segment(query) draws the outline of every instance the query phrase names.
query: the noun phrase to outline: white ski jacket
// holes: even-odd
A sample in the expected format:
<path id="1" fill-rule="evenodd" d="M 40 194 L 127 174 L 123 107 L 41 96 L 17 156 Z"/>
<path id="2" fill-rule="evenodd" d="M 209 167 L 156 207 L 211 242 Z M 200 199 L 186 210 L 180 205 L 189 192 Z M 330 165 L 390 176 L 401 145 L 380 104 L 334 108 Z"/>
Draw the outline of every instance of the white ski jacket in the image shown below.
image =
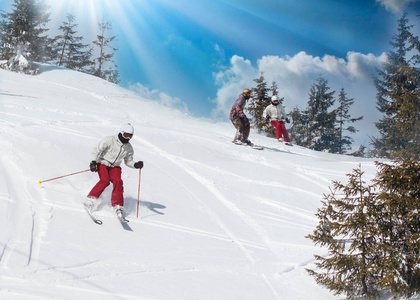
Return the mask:
<path id="1" fill-rule="evenodd" d="M 279 104 L 275 106 L 275 105 L 270 104 L 270 105 L 266 107 L 263 113 L 263 117 L 264 119 L 268 116 L 266 115 L 270 116 L 271 120 L 279 121 L 283 121 L 286 119 L 286 115 L 285 110 L 283 106 Z"/>
<path id="2" fill-rule="evenodd" d="M 132 145 L 129 143 L 123 143 L 119 140 L 118 135 L 106 137 L 99 142 L 92 152 L 92 160 L 105 165 L 109 167 L 119 167 L 123 159 L 127 167 L 135 168 L 133 159 L 134 151 Z"/>

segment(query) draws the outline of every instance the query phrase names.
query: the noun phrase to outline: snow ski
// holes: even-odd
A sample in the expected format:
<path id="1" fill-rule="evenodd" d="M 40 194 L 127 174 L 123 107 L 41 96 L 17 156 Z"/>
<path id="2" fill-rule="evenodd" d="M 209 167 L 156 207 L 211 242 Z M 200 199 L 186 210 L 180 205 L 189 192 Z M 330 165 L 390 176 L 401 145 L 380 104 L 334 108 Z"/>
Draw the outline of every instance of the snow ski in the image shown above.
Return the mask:
<path id="1" fill-rule="evenodd" d="M 103 222 L 95 217 L 91 210 L 92 209 L 89 209 L 85 204 L 84 206 L 86 211 L 90 217 L 96 224 L 101 225 L 103 224 Z"/>

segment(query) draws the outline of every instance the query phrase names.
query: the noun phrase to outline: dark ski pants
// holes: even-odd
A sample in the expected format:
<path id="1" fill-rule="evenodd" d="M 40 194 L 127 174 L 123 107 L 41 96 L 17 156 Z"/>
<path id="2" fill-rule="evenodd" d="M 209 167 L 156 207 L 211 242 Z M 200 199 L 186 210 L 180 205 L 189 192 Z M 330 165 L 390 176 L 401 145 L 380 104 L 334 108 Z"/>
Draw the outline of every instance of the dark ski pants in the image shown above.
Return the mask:
<path id="1" fill-rule="evenodd" d="M 232 119 L 232 123 L 236 129 L 237 131 L 234 140 L 235 141 L 247 140 L 249 136 L 250 130 L 250 124 L 248 119 L 244 118 L 238 118 L 233 120 Z"/>
<path id="2" fill-rule="evenodd" d="M 272 120 L 271 123 L 272 126 L 275 127 L 276 131 L 276 135 L 277 139 L 279 139 L 283 137 L 285 142 L 290 142 L 290 139 L 284 123 L 283 121 L 278 121 Z"/>
<path id="3" fill-rule="evenodd" d="M 88 195 L 88 197 L 99 198 L 99 197 L 105 189 L 107 187 L 112 183 L 113 185 L 113 189 L 111 197 L 111 206 L 119 205 L 124 206 L 123 193 L 124 189 L 123 188 L 123 182 L 121 178 L 121 167 L 108 167 L 102 164 L 99 164 L 98 173 L 99 177 L 99 181 L 93 188 Z"/>

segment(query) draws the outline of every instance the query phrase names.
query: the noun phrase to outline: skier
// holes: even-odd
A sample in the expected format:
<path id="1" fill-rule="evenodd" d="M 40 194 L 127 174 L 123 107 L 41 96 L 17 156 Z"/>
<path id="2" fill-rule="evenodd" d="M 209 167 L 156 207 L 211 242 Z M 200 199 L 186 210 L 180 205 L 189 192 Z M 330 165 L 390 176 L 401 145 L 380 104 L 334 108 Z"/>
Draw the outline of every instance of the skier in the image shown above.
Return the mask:
<path id="1" fill-rule="evenodd" d="M 250 123 L 247 117 L 243 111 L 245 107 L 247 101 L 251 96 L 251 89 L 244 89 L 235 102 L 232 107 L 230 113 L 230 119 L 232 123 L 237 130 L 234 138 L 233 143 L 239 143 L 246 144 L 252 146 L 252 142 L 248 138 L 250 131 Z"/>
<path id="2" fill-rule="evenodd" d="M 134 162 L 133 157 L 134 151 L 132 146 L 129 142 L 134 133 L 134 129 L 132 125 L 128 123 L 122 125 L 120 132 L 116 135 L 106 137 L 99 142 L 92 152 L 92 160 L 90 164 L 90 170 L 93 172 L 98 172 L 99 177 L 99 181 L 93 188 L 88 195 L 85 204 L 86 208 L 91 211 L 99 205 L 99 197 L 105 189 L 107 187 L 112 183 L 113 187 L 111 198 L 111 204 L 119 218 L 123 218 L 122 213 L 124 203 L 123 194 L 123 182 L 121 178 L 121 169 L 120 165 L 123 159 L 128 167 L 140 169 L 144 166 L 143 161 Z"/>
<path id="3" fill-rule="evenodd" d="M 275 94 L 271 99 L 271 104 L 265 108 L 263 114 L 263 118 L 268 121 L 271 117 L 271 124 L 276 130 L 276 136 L 279 142 L 283 142 L 283 137 L 284 139 L 285 145 L 293 146 L 292 145 L 286 129 L 284 121 L 290 123 L 289 119 L 286 116 L 285 110 L 283 106 L 279 104 L 279 98 Z"/>

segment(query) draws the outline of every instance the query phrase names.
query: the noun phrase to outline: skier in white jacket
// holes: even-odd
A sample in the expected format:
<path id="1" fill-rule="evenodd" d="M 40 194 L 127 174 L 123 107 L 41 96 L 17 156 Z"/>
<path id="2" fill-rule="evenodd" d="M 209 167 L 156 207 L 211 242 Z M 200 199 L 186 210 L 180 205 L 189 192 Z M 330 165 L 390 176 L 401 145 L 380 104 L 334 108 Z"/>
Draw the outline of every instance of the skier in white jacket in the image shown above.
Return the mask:
<path id="1" fill-rule="evenodd" d="M 90 164 L 90 170 L 93 172 L 98 172 L 99 177 L 99 181 L 93 188 L 88 195 L 88 198 L 85 204 L 87 208 L 91 210 L 99 204 L 99 197 L 105 189 L 107 187 L 112 183 L 113 184 L 113 188 L 111 196 L 111 204 L 114 208 L 117 214 L 122 214 L 122 209 L 124 204 L 123 191 L 123 182 L 121 178 L 121 169 L 120 165 L 123 160 L 128 167 L 132 168 L 141 169 L 144 165 L 142 161 L 134 162 L 133 159 L 134 151 L 132 146 L 129 142 L 134 133 L 134 129 L 132 125 L 128 123 L 122 126 L 120 131 L 117 135 L 106 137 L 99 142 L 92 152 L 92 160 Z"/>
<path id="2" fill-rule="evenodd" d="M 267 106 L 263 113 L 263 118 L 267 120 L 267 119 L 271 119 L 271 124 L 276 130 L 276 136 L 279 142 L 283 142 L 283 138 L 286 145 L 292 145 L 284 122 L 288 122 L 285 111 L 283 106 L 279 104 L 279 100 L 277 96 L 273 95 L 271 101 L 271 105 Z"/>

